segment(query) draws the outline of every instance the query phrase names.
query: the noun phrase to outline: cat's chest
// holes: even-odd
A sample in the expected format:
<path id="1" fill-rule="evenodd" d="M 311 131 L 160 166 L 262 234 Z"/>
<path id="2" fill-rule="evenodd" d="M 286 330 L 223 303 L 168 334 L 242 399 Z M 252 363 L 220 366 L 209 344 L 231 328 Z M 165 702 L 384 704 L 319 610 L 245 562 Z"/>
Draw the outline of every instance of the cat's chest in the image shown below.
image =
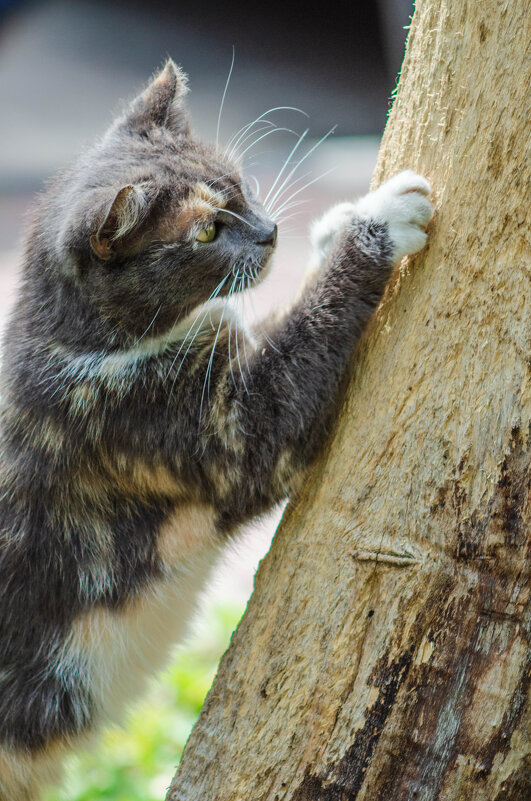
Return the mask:
<path id="1" fill-rule="evenodd" d="M 219 547 L 215 532 L 213 510 L 206 505 L 188 504 L 175 508 L 162 522 L 156 535 L 156 548 L 162 572 L 120 607 L 112 609 L 99 605 L 77 617 L 72 625 L 70 645 L 79 660 L 87 666 L 92 696 L 102 716 L 111 720 L 119 720 L 130 699 L 136 697 L 149 677 L 165 666 L 174 644 L 182 639 L 219 552 Z"/>
<path id="2" fill-rule="evenodd" d="M 184 503 L 173 508 L 159 526 L 156 537 L 156 551 L 159 560 L 164 569 L 169 571 L 186 569 L 196 561 L 200 562 L 204 554 L 217 546 L 219 539 L 216 529 L 216 516 L 214 508 L 208 504 Z"/>

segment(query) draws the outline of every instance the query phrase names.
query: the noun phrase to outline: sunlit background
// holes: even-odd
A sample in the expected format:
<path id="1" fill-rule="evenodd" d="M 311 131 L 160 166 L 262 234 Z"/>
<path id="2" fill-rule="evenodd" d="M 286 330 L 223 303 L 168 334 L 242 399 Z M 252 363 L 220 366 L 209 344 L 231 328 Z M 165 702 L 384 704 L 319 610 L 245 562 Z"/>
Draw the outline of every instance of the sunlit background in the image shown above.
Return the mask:
<path id="1" fill-rule="evenodd" d="M 83 2 L 52 0 L 32 3 L 0 0 L 0 316 L 3 322 L 15 293 L 25 214 L 43 183 L 104 131 L 114 116 L 169 55 L 190 75 L 190 106 L 194 129 L 205 138 L 215 140 L 220 106 L 234 51 L 234 65 L 220 121 L 220 143 L 225 143 L 242 127 L 272 108 L 287 105 L 301 110 L 273 110 L 267 118 L 288 131 L 271 131 L 257 122 L 240 145 L 248 172 L 256 177 L 264 197 L 301 133 L 308 131 L 283 175 L 303 158 L 281 200 L 301 203 L 286 210 L 274 269 L 262 287 L 245 300 L 245 311 L 250 317 L 267 315 L 268 309 L 289 302 L 301 279 L 308 253 L 306 232 L 310 221 L 332 203 L 360 195 L 367 190 L 402 57 L 407 28 L 413 8 L 412 0 L 347 0 L 315 6 L 271 0 L 266 4 L 196 0 L 191 4 L 158 0 L 129 0 L 125 2 Z M 114 729 L 95 741 L 91 751 L 68 760 L 63 791 L 51 791 L 47 801 L 159 801 L 164 797 L 189 732 L 210 685 L 220 657 L 252 591 L 252 578 L 261 557 L 266 553 L 281 513 L 280 509 L 236 542 L 217 570 L 186 644 L 179 648 L 167 675 L 155 682 L 148 696 L 132 710 L 127 730 Z"/>

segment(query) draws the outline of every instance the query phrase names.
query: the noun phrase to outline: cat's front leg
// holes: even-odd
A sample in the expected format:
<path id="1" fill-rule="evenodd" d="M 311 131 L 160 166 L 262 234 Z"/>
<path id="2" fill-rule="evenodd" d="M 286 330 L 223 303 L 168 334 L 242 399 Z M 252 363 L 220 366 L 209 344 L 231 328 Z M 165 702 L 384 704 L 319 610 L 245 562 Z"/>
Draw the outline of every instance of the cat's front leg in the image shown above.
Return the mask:
<path id="1" fill-rule="evenodd" d="M 347 226 L 354 216 L 356 211 L 356 204 L 352 202 L 344 202 L 331 207 L 318 219 L 313 222 L 310 231 L 310 259 L 308 264 L 307 273 L 311 274 L 315 273 L 322 267 L 339 235 L 344 232 Z"/>
<path id="2" fill-rule="evenodd" d="M 404 256 L 419 252 L 427 242 L 427 235 L 423 229 L 432 216 L 432 206 L 428 198 L 431 188 L 426 179 L 410 170 L 405 170 L 384 183 L 376 190 L 369 193 L 356 202 L 346 202 L 335 205 L 326 211 L 323 216 L 314 222 L 310 230 L 311 252 L 308 272 L 314 273 L 320 269 L 326 261 L 333 248 L 352 220 L 357 217 L 385 224 L 390 238 L 393 243 L 393 260 L 398 261 Z"/>
<path id="3" fill-rule="evenodd" d="M 257 515 L 290 493 L 315 455 L 324 436 L 345 368 L 354 347 L 382 296 L 395 264 L 404 254 L 417 252 L 427 242 L 424 227 L 432 215 L 432 206 L 427 197 L 429 183 L 413 173 L 407 172 L 397 176 L 353 206 L 352 215 L 334 236 L 323 268 L 306 289 L 289 314 L 282 319 L 244 365 L 234 365 L 218 383 L 206 441 L 203 448 L 205 473 L 212 475 L 211 486 L 225 489 L 218 497 L 220 518 L 228 529 Z"/>

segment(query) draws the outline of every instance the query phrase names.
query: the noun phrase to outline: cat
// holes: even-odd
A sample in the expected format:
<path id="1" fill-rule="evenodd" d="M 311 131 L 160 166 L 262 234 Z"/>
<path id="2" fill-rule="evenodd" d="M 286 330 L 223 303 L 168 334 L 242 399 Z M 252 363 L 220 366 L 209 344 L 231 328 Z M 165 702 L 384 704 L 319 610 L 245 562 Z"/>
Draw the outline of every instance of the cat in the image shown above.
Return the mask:
<path id="1" fill-rule="evenodd" d="M 56 779 L 62 756 L 107 720 L 116 720 L 180 639 L 222 546 L 244 525 L 294 493 L 323 440 L 349 356 L 378 303 L 397 261 L 425 246 L 432 209 L 427 180 L 407 170 L 359 201 L 334 207 L 313 227 L 314 275 L 289 312 L 267 323 L 264 334 L 244 328 L 228 298 L 263 280 L 276 244 L 277 229 L 239 169 L 216 147 L 202 144 L 191 134 L 186 107 L 186 77 L 171 60 L 98 143 L 49 187 L 38 203 L 26 245 L 22 281 L 4 339 L 1 385 L 0 518 L 0 800 L 35 801 L 44 783 Z"/>

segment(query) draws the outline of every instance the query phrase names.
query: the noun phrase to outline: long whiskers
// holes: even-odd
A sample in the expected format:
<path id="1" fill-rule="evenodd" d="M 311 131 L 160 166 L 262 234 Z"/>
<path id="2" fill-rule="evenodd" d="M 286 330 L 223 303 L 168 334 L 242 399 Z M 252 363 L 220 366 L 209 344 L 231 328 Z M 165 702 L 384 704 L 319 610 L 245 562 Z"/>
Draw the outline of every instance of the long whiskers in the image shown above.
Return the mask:
<path id="1" fill-rule="evenodd" d="M 286 177 L 279 186 L 274 194 L 271 196 L 267 205 L 264 203 L 265 208 L 269 213 L 275 201 L 283 189 L 288 183 L 290 179 L 295 173 L 306 159 L 336 130 L 337 125 L 335 125 L 308 150 L 289 172 Z"/>
<path id="2" fill-rule="evenodd" d="M 235 321 L 236 334 L 235 338 L 236 352 L 236 357 L 238 365 L 238 369 L 241 377 L 244 388 L 247 394 L 249 393 L 243 372 L 242 367 L 239 350 L 239 343 L 238 330 L 237 317 Z"/>
<path id="3" fill-rule="evenodd" d="M 301 209 L 301 211 L 290 214 L 285 217 L 280 218 L 276 220 L 278 226 L 284 226 L 285 223 L 291 219 L 301 215 L 303 213 Z M 282 232 L 283 237 L 287 230 L 283 227 Z M 305 238 L 304 236 L 300 238 Z M 294 229 L 289 229 L 292 230 Z"/>
<path id="4" fill-rule="evenodd" d="M 266 119 L 262 120 L 264 124 L 254 130 L 250 129 L 250 131 L 244 137 L 239 139 L 237 143 L 235 143 L 234 148 L 230 151 L 233 152 L 237 146 L 243 146 L 247 141 L 261 132 L 267 130 L 275 129 L 277 127 L 274 122 Z"/>
<path id="5" fill-rule="evenodd" d="M 229 151 L 230 149 L 234 150 L 239 144 L 242 137 L 246 135 L 249 130 L 255 125 L 262 120 L 269 114 L 280 110 L 294 111 L 302 114 L 307 117 L 309 117 L 307 113 L 300 109 L 295 107 L 281 106 L 273 107 L 264 112 L 251 122 L 243 126 L 232 136 L 227 144 L 225 151 L 225 156 Z"/>
<path id="6" fill-rule="evenodd" d="M 231 174 L 230 171 L 211 179 L 205 181 L 206 185 L 210 187 L 215 183 L 220 181 L 224 178 L 229 176 Z"/>
<path id="7" fill-rule="evenodd" d="M 300 203 L 306 201 L 299 201 L 295 203 L 290 202 L 298 195 L 309 187 L 329 174 L 337 168 L 333 167 L 308 182 L 291 194 L 275 209 L 270 209 L 269 212 L 271 215 L 275 214 L 279 214 Z"/>
<path id="8" fill-rule="evenodd" d="M 242 309 L 242 318 L 244 315 L 244 298 L 243 291 L 246 287 L 246 282 L 248 277 L 246 271 L 246 266 L 244 266 L 243 273 L 241 277 L 238 290 L 239 294 L 239 298 L 241 303 Z M 243 346 L 244 358 L 246 365 L 248 374 L 250 372 L 249 361 L 248 362 L 246 343 L 246 338 L 244 335 L 243 340 Z"/>
<path id="9" fill-rule="evenodd" d="M 288 155 L 267 194 L 263 201 L 265 209 L 267 209 L 267 203 L 275 187 L 280 179 L 286 168 L 289 164 L 290 160 L 297 150 L 305 138 L 309 131 L 308 127 L 299 137 L 297 141 Z M 274 201 L 274 198 L 271 200 Z"/>
<path id="10" fill-rule="evenodd" d="M 254 181 L 255 183 L 256 191 L 256 195 L 259 196 L 260 194 L 260 183 L 258 179 L 255 175 L 249 175 L 248 177 Z"/>
<path id="11" fill-rule="evenodd" d="M 234 278 L 227 297 L 224 302 L 218 326 L 207 367 L 203 384 L 200 406 L 199 417 L 199 426 L 201 423 L 205 394 L 205 390 L 210 401 L 210 383 L 212 367 L 216 348 L 224 317 L 230 297 L 233 291 L 236 282 L 238 278 L 239 272 L 237 272 Z"/>
<path id="12" fill-rule="evenodd" d="M 222 211 L 223 214 L 228 214 L 236 218 L 245 223 L 250 227 L 256 230 L 257 230 L 257 226 L 254 225 L 247 220 L 242 216 L 232 211 L 225 208 Z"/>
<path id="13" fill-rule="evenodd" d="M 201 328 L 205 319 L 211 311 L 208 307 L 205 312 L 203 311 L 204 305 L 203 303 L 188 330 L 172 362 L 165 378 L 166 381 L 171 373 L 176 362 L 179 357 L 188 338 L 192 333 L 193 329 L 197 326 L 192 338 L 181 360 L 172 384 L 172 391 L 178 375 L 183 365 L 187 355 Z M 218 295 L 231 274 L 229 271 L 213 291 L 205 303 L 215 299 Z M 197 323 L 200 316 L 201 320 Z"/>
<path id="14" fill-rule="evenodd" d="M 255 319 L 255 325 L 257 325 L 260 330 L 260 332 L 268 344 L 278 353 L 281 353 L 273 341 L 269 336 L 263 327 L 261 320 L 256 310 L 254 303 L 252 292 L 249 292 L 247 296 L 250 302 Z M 257 272 L 250 264 L 250 276 L 247 276 L 247 289 L 250 290 L 257 279 Z"/>
<path id="15" fill-rule="evenodd" d="M 229 318 L 229 324 L 228 347 L 228 354 L 229 368 L 231 375 L 232 380 L 235 390 L 239 389 L 238 388 L 236 382 L 232 365 L 231 347 L 232 329 L 232 319 Z M 235 322 L 236 332 L 236 338 L 238 334 L 237 326 L 237 322 Z"/>
<path id="16" fill-rule="evenodd" d="M 285 127 L 275 127 L 268 130 L 256 138 L 255 138 L 253 142 L 245 148 L 242 152 L 237 154 L 237 158 L 241 161 L 247 152 L 258 144 L 258 142 L 275 133 L 283 132 L 287 132 L 296 135 L 293 130 Z M 233 147 L 227 157 L 231 160 L 236 157 L 236 151 Z"/>
<path id="17" fill-rule="evenodd" d="M 275 199 L 279 203 L 284 194 L 291 190 L 298 184 L 312 175 L 312 171 L 309 170 L 289 183 L 280 193 Z M 275 201 L 273 199 L 271 203 L 267 204 L 270 209 L 274 206 Z M 286 160 L 283 165 L 286 166 L 288 162 Z M 267 196 L 269 196 L 271 189 L 270 189 Z M 266 201 L 263 202 L 266 203 Z"/>

